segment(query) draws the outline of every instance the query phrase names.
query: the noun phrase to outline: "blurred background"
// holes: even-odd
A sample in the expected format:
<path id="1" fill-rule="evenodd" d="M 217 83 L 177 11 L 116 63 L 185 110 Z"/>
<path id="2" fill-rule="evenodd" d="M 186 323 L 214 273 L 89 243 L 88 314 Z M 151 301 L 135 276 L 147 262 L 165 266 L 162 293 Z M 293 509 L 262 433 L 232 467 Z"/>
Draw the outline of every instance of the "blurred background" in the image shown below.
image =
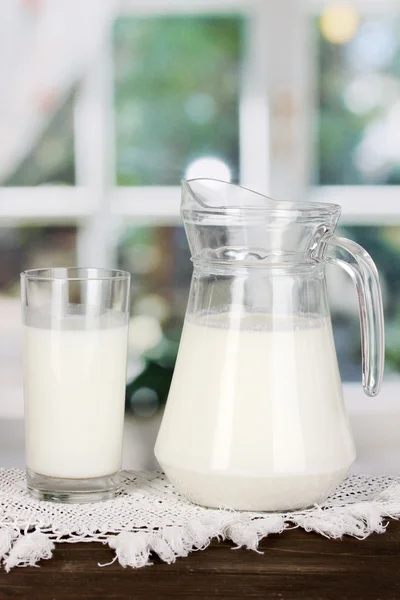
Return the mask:
<path id="1" fill-rule="evenodd" d="M 145 425 L 165 401 L 180 335 L 191 273 L 188 248 L 179 215 L 179 178 L 205 176 L 237 182 L 279 199 L 329 201 L 342 205 L 341 233 L 361 243 L 372 255 L 380 272 L 384 296 L 387 342 L 387 379 L 398 396 L 400 386 L 400 0 L 360 0 L 349 2 L 312 0 L 15 0 L 0 5 L 0 418 L 19 419 L 22 414 L 22 392 L 19 301 L 19 273 L 26 268 L 73 265 L 118 267 L 131 271 L 133 280 L 129 352 L 127 410 Z M 329 268 L 329 283 L 333 322 L 340 366 L 345 386 L 361 380 L 360 340 L 356 294 L 350 279 L 338 269 Z"/>

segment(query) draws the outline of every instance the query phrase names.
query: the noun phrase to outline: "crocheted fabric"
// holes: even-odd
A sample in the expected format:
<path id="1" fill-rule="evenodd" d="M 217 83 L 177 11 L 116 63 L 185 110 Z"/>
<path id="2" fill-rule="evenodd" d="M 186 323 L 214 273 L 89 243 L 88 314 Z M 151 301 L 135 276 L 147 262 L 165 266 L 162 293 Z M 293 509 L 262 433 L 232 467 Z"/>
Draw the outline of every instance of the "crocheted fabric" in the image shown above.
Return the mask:
<path id="1" fill-rule="evenodd" d="M 115 559 L 123 566 L 140 567 L 150 564 L 153 553 L 169 564 L 193 551 L 206 548 L 213 538 L 231 540 L 235 546 L 257 550 L 259 541 L 270 533 L 279 533 L 294 526 L 317 532 L 327 537 L 338 538 L 347 535 L 362 539 L 374 532 L 383 533 L 386 527 L 385 518 L 400 518 L 400 478 L 381 476 L 352 475 L 321 505 L 306 510 L 287 513 L 255 513 L 208 509 L 190 503 L 181 497 L 162 474 L 124 471 L 122 492 L 116 499 L 90 504 L 60 504 L 35 500 L 26 492 L 24 471 L 14 469 L 0 469 L 0 562 L 7 571 L 16 566 L 35 565 L 39 560 L 51 558 L 55 543 L 100 542 L 107 544 L 115 551 Z"/>

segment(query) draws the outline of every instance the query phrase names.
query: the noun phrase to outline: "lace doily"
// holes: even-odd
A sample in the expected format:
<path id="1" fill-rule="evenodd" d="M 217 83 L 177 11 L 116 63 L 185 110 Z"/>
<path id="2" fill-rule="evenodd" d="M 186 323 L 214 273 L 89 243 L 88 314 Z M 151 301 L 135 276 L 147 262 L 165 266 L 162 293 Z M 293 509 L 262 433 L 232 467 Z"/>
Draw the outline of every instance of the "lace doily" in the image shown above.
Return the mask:
<path id="1" fill-rule="evenodd" d="M 374 532 L 383 533 L 386 527 L 385 518 L 400 518 L 400 478 L 357 475 L 350 476 L 323 504 L 307 510 L 287 513 L 254 513 L 207 509 L 192 504 L 184 500 L 160 473 L 143 473 L 127 471 L 123 472 L 123 491 L 116 499 L 98 503 L 69 505 L 35 500 L 25 490 L 25 472 L 15 469 L 0 469 L 0 560 L 7 572 L 14 566 L 34 565 L 41 559 L 51 558 L 55 542 L 103 542 L 115 550 L 115 558 L 124 566 L 139 567 L 150 564 L 152 553 L 168 563 L 188 555 L 192 550 L 206 548 L 213 538 L 231 540 L 235 546 L 257 550 L 259 541 L 270 533 L 280 533 L 289 528 L 299 526 L 308 531 L 315 531 L 327 537 L 338 538 L 347 535 L 362 539 Z"/>

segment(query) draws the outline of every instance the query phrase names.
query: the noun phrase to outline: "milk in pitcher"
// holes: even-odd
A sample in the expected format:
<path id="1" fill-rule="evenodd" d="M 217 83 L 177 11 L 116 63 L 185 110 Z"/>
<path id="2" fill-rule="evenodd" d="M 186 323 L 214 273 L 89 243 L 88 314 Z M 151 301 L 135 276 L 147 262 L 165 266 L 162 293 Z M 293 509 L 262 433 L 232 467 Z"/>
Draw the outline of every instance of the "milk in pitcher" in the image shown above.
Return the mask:
<path id="1" fill-rule="evenodd" d="M 341 385 L 329 318 L 309 316 L 273 317 L 267 314 L 240 314 L 229 313 L 195 318 L 186 317 L 176 366 L 164 417 L 155 450 L 158 459 L 170 480 L 192 501 L 206 506 L 253 510 L 277 510 L 301 508 L 322 500 L 343 478 L 355 458 L 355 449 L 343 405 Z"/>

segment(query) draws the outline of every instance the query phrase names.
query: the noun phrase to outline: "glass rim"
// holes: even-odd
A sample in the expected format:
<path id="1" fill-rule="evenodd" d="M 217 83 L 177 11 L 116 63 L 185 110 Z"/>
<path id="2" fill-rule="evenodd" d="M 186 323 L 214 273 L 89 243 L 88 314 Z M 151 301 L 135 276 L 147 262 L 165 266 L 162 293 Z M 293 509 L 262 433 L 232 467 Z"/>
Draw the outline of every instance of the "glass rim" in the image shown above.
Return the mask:
<path id="1" fill-rule="evenodd" d="M 43 281 L 98 281 L 129 280 L 131 276 L 129 272 L 123 270 L 91 267 L 46 267 L 48 268 L 29 269 L 21 272 L 21 277 L 32 280 Z"/>
<path id="2" fill-rule="evenodd" d="M 292 201 L 288 200 L 276 200 L 260 192 L 253 190 L 242 185 L 213 178 L 201 177 L 186 179 L 181 179 L 181 185 L 187 189 L 195 202 L 199 205 L 197 209 L 189 208 L 191 209 L 183 208 L 183 211 L 207 213 L 212 214 L 233 214 L 237 215 L 246 213 L 261 214 L 269 213 L 274 215 L 294 212 L 303 216 L 319 216 L 323 217 L 327 215 L 334 216 L 339 216 L 341 212 L 341 206 L 334 203 L 322 202 L 318 202 L 307 200 Z M 269 204 L 264 206 L 247 206 L 243 207 L 235 206 L 216 206 L 200 205 L 191 184 L 194 183 L 217 183 L 227 187 L 234 187 L 239 188 L 246 192 L 253 194 L 267 200 Z"/>

